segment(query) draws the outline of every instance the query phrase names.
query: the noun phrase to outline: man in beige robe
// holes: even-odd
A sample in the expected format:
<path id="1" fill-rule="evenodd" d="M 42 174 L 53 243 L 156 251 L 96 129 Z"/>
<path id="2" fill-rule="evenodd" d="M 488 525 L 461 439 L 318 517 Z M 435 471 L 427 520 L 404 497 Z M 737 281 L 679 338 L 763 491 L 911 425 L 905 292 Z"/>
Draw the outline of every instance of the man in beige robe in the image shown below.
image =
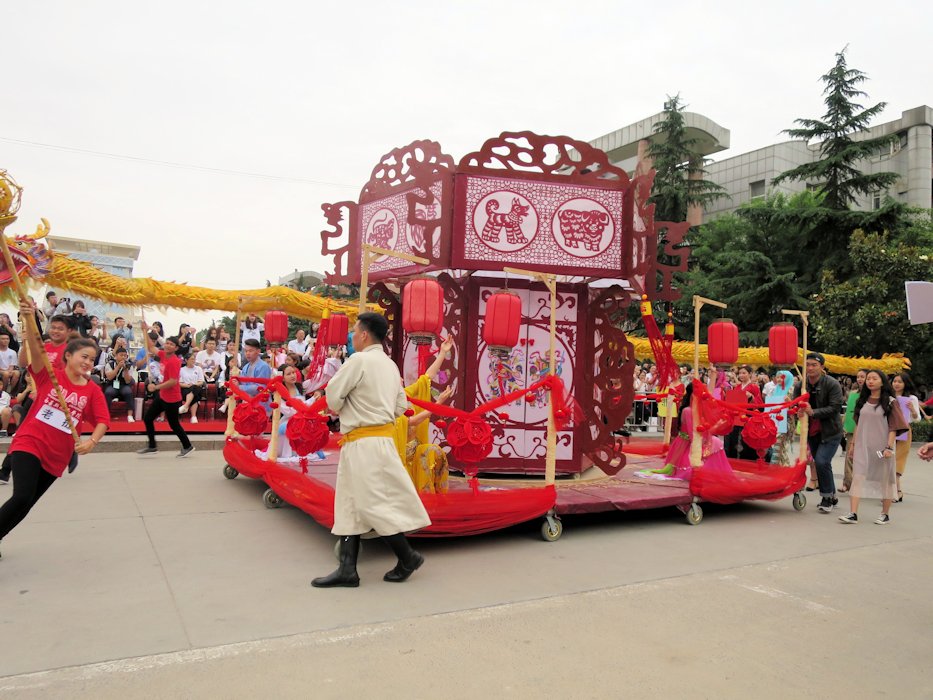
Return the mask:
<path id="1" fill-rule="evenodd" d="M 394 441 L 395 420 L 409 408 L 398 368 L 383 350 L 382 343 L 388 333 L 388 323 L 382 315 L 368 312 L 359 315 L 353 334 L 354 353 L 326 386 L 328 408 L 339 414 L 341 429 L 345 437 L 339 458 L 335 497 L 333 533 L 341 538 L 339 568 L 329 575 L 312 580 L 313 587 L 358 587 L 359 578 L 356 568 L 361 534 L 374 530 L 385 539 L 398 558 L 397 566 L 385 574 L 384 581 L 403 582 L 424 563 L 422 555 L 411 548 L 404 534 L 430 525 L 430 519 L 398 454 Z"/>

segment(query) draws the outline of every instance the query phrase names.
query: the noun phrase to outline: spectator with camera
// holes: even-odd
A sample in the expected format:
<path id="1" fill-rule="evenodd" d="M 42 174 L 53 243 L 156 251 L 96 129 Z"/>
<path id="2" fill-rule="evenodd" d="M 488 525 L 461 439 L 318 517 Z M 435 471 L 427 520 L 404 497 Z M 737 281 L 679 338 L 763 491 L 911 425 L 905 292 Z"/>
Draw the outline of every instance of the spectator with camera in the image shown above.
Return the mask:
<path id="1" fill-rule="evenodd" d="M 133 375 L 133 365 L 129 359 L 127 348 L 119 345 L 108 358 L 104 364 L 102 387 L 108 406 L 114 399 L 119 398 L 123 400 L 127 407 L 127 422 L 135 422 L 134 415 L 135 383 Z"/>
<path id="2" fill-rule="evenodd" d="M 115 340 L 117 337 L 121 337 L 125 339 L 128 346 L 135 338 L 132 324 L 127 324 L 127 323 L 124 317 L 119 316 L 114 319 L 115 331 L 110 335 L 111 346 L 115 344 Z"/>
<path id="3" fill-rule="evenodd" d="M 87 313 L 86 307 L 84 301 L 80 300 L 76 300 L 72 307 L 72 316 L 74 323 L 75 330 L 84 338 L 91 337 L 91 332 L 93 325 L 91 318 Z"/>
<path id="4" fill-rule="evenodd" d="M 67 316 L 72 314 L 71 299 L 66 297 L 59 300 L 56 292 L 50 290 L 46 295 L 46 301 L 42 308 L 42 312 L 47 319 L 51 319 L 54 316 L 58 315 Z"/>

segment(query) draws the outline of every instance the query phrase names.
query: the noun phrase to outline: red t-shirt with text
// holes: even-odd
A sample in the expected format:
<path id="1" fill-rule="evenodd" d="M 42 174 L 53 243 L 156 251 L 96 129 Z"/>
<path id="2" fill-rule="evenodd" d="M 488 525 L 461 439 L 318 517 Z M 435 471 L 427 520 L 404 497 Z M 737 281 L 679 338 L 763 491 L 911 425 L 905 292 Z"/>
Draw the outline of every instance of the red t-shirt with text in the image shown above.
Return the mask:
<path id="1" fill-rule="evenodd" d="M 23 423 L 17 430 L 10 447 L 9 452 L 28 452 L 38 457 L 44 470 L 57 477 L 61 477 L 71 458 L 75 445 L 66 417 L 62 411 L 48 372 L 44 370 L 32 374 L 36 387 L 36 397 Z M 82 386 L 71 383 L 64 370 L 55 369 L 55 374 L 75 424 L 80 433 L 82 419 L 93 428 L 102 423 L 110 426 L 110 414 L 103 392 L 96 383 L 89 381 Z"/>
<path id="2" fill-rule="evenodd" d="M 181 360 L 177 354 L 167 355 L 164 350 L 158 352 L 158 357 L 162 368 L 163 376 L 163 382 L 173 379 L 177 380 L 173 386 L 164 388 L 160 390 L 160 396 L 161 400 L 167 403 L 182 402 L 181 388 L 178 381 L 180 376 Z"/>
<path id="3" fill-rule="evenodd" d="M 63 343 L 56 345 L 50 341 L 45 343 L 44 347 L 50 361 L 52 368 L 64 370 L 64 353 L 67 343 Z"/>

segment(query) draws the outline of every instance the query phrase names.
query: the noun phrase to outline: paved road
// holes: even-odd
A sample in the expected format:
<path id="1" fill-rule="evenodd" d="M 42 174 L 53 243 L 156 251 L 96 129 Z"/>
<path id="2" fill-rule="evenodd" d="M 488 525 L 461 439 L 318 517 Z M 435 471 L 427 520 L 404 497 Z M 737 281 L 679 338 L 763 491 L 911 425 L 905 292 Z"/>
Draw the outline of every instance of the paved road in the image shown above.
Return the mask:
<path id="1" fill-rule="evenodd" d="M 894 506 L 892 525 L 874 526 L 875 502 L 865 502 L 862 524 L 848 527 L 816 512 L 813 499 L 803 514 L 794 512 L 788 501 L 708 508 L 700 526 L 689 527 L 676 509 L 567 518 L 561 541 L 541 542 L 536 523 L 483 537 L 421 542 L 427 563 L 406 585 L 380 581 L 394 561 L 380 542 L 365 542 L 359 566 L 364 584 L 357 590 L 316 591 L 308 579 L 333 569 L 332 537 L 299 510 L 263 508 L 260 483 L 222 478 L 220 452 L 199 451 L 187 460 L 106 453 L 83 458 L 79 471 L 57 483 L 25 523 L 3 542 L 0 582 L 0 698 L 249 698 L 256 697 L 465 698 L 494 693 L 508 698 L 709 697 L 931 698 L 933 637 L 931 506 L 933 499 L 933 466 L 912 457 L 905 480 L 906 502 Z"/>

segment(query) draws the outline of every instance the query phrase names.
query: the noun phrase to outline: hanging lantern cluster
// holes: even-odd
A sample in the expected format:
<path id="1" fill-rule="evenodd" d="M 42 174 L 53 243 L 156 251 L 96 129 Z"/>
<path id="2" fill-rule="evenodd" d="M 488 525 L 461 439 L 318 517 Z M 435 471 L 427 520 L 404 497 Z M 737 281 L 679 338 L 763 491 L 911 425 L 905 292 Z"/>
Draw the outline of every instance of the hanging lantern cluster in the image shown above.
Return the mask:
<path id="1" fill-rule="evenodd" d="M 708 331 L 708 361 L 714 365 L 732 365 L 738 361 L 738 327 L 729 319 L 719 319 L 710 324 Z"/>
<path id="2" fill-rule="evenodd" d="M 769 357 L 771 365 L 795 365 L 798 358 L 798 329 L 793 323 L 778 323 L 769 328 Z"/>
<path id="3" fill-rule="evenodd" d="M 288 341 L 288 315 L 282 311 L 267 311 L 263 319 L 265 339 L 267 343 L 274 344 L 282 344 Z"/>
<path id="4" fill-rule="evenodd" d="M 519 340 L 522 314 L 521 298 L 505 290 L 501 290 L 491 295 L 487 300 L 482 334 L 482 338 L 491 354 L 503 359 L 507 358 Z"/>
<path id="5" fill-rule="evenodd" d="M 326 336 L 323 340 L 325 346 L 338 346 L 347 344 L 349 329 L 349 319 L 345 314 L 335 313 L 330 315 L 326 331 Z"/>
<path id="6" fill-rule="evenodd" d="M 403 313 L 402 322 L 403 328 L 407 334 L 416 345 L 431 345 L 439 336 L 443 329 L 444 308 L 443 289 L 439 283 L 433 278 L 414 279 L 406 284 L 403 291 L 402 305 Z"/>

